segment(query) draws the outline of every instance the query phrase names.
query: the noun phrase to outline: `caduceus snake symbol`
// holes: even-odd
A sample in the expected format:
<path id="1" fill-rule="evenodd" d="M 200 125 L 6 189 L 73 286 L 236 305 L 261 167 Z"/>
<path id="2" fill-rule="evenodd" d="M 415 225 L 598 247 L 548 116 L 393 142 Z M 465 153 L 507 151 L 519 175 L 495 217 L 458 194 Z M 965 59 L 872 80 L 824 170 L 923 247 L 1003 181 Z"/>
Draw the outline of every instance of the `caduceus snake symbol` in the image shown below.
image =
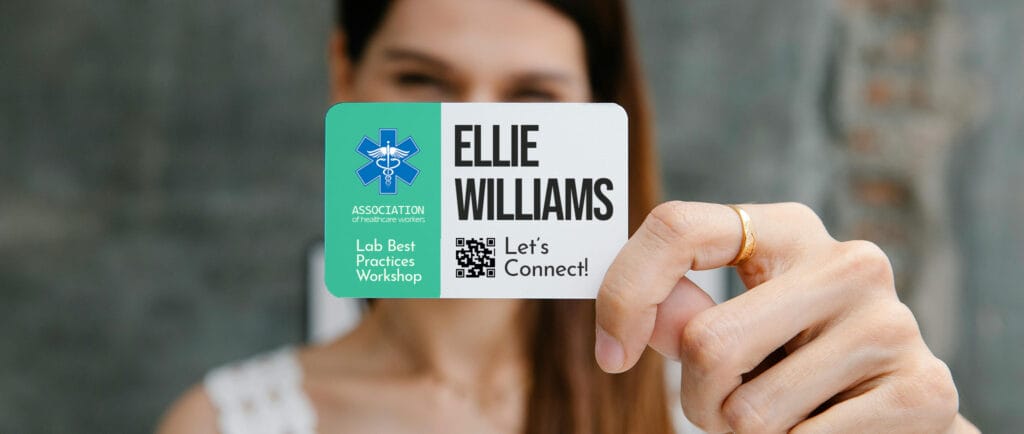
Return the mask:
<path id="1" fill-rule="evenodd" d="M 406 157 L 409 153 L 391 145 L 391 141 L 386 141 L 385 145 L 369 152 L 368 155 L 375 159 L 375 165 L 382 170 L 382 174 L 384 177 L 384 182 L 390 186 L 395 169 L 399 167 L 402 163 L 402 159 Z"/>

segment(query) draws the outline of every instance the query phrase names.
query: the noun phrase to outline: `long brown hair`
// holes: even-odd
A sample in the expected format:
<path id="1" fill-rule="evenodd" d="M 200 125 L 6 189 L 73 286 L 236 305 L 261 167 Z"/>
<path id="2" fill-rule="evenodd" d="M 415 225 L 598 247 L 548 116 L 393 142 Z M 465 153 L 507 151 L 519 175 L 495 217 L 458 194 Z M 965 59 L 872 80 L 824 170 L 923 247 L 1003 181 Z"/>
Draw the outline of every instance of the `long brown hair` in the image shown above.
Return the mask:
<path id="1" fill-rule="evenodd" d="M 602 373 L 592 354 L 595 335 L 595 310 L 593 301 L 533 301 L 527 306 L 526 318 L 530 318 L 532 335 L 528 336 L 532 357 L 532 385 L 527 406 L 526 434 L 592 433 L 607 434 L 655 434 L 671 432 L 662 360 L 648 350 L 634 368 L 623 374 L 613 375 Z M 654 163 L 653 134 L 649 108 L 628 14 L 622 0 L 541 0 L 571 19 L 579 27 L 585 43 L 588 73 L 594 101 L 619 103 L 629 115 L 630 232 L 637 227 L 659 198 L 658 172 Z M 345 55 L 354 62 L 358 62 L 368 42 L 382 23 L 391 1 L 339 1 L 336 23 L 346 36 Z"/>

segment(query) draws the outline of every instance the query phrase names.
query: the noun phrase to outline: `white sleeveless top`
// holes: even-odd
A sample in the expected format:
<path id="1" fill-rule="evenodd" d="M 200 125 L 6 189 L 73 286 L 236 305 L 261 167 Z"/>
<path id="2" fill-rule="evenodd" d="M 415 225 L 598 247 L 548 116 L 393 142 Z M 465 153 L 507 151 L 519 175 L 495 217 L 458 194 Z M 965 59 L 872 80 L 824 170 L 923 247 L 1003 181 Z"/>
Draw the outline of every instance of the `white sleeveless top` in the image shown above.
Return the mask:
<path id="1" fill-rule="evenodd" d="M 287 347 L 276 351 L 224 366 L 210 371 L 204 379 L 204 386 L 218 413 L 218 429 L 221 434 L 315 434 L 318 420 L 315 411 L 303 388 L 302 370 L 293 348 Z M 698 434 L 704 433 L 687 421 L 678 402 L 680 374 L 678 362 L 666 361 L 666 378 L 669 389 L 670 414 L 677 434 Z"/>
<path id="2" fill-rule="evenodd" d="M 284 348 L 276 351 L 214 369 L 207 374 L 204 380 L 204 386 L 218 413 L 218 428 L 221 434 L 314 434 L 316 429 L 316 414 L 302 387 L 302 371 L 293 348 Z"/>

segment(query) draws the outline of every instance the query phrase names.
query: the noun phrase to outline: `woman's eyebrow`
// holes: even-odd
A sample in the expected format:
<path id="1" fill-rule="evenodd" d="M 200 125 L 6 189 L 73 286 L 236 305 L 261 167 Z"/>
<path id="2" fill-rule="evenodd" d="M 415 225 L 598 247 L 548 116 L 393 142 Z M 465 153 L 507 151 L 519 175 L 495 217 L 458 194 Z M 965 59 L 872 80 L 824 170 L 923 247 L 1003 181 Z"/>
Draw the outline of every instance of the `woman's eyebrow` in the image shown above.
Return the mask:
<path id="1" fill-rule="evenodd" d="M 437 69 L 443 70 L 447 70 L 451 69 L 447 62 L 439 58 L 418 50 L 405 48 L 389 48 L 384 51 L 384 56 L 390 60 L 404 60 L 418 62 Z"/>

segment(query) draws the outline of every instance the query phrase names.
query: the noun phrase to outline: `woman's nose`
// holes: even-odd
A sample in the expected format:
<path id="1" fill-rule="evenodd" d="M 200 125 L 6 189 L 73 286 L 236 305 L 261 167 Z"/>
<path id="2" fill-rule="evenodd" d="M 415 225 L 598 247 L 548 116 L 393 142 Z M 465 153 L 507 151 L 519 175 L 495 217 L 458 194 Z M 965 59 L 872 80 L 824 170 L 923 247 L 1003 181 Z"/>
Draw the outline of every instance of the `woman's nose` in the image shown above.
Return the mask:
<path id="1" fill-rule="evenodd" d="M 501 102 L 500 93 L 494 86 L 483 85 L 479 85 L 468 88 L 463 94 L 459 96 L 459 102 Z"/>

